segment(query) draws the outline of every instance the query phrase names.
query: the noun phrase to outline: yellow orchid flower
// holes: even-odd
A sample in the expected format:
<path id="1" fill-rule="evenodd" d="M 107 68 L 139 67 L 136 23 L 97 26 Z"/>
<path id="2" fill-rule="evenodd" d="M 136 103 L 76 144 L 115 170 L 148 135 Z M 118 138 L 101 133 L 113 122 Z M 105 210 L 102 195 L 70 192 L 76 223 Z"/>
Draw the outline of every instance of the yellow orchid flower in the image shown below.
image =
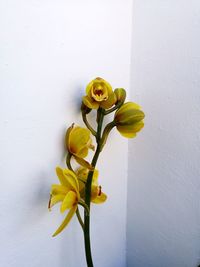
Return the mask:
<path id="1" fill-rule="evenodd" d="M 86 161 L 82 158 L 85 158 L 88 154 L 88 150 L 90 149 L 94 150 L 94 146 L 92 144 L 92 140 L 90 136 L 90 132 L 88 129 L 77 126 L 76 125 L 75 127 L 73 123 L 72 126 L 67 129 L 65 140 L 66 146 L 69 152 L 70 153 L 74 156 L 77 162 L 81 165 L 86 167 L 87 168 L 92 169 L 91 165 Z"/>
<path id="2" fill-rule="evenodd" d="M 93 80 L 87 85 L 86 90 L 86 96 L 83 97 L 83 102 L 85 105 L 86 106 L 91 109 L 97 109 L 100 107 L 105 108 L 103 109 L 108 109 L 114 105 L 117 99 L 116 100 L 116 96 L 113 91 L 111 86 L 108 82 L 101 78 L 97 77 L 97 78 Z"/>
<path id="3" fill-rule="evenodd" d="M 128 102 L 124 104 L 116 111 L 114 119 L 117 129 L 120 133 L 123 136 L 127 138 L 131 138 L 135 137 L 137 132 L 138 132 L 143 128 L 144 124 L 143 120 L 145 116 L 145 115 L 138 104 L 132 102 Z"/>
<path id="4" fill-rule="evenodd" d="M 56 204 L 56 203 L 61 202 L 60 210 L 61 212 L 62 213 L 68 209 L 69 211 L 66 217 L 62 223 L 53 235 L 53 237 L 59 234 L 68 224 L 75 213 L 77 209 L 78 203 L 80 199 L 79 187 L 79 183 L 75 174 L 70 170 L 66 169 L 62 169 L 59 167 L 57 167 L 56 170 L 57 175 L 60 182 L 60 184 L 53 184 L 52 186 L 50 199 L 49 204 L 49 209 Z"/>
<path id="5" fill-rule="evenodd" d="M 99 174 L 98 170 L 95 169 L 93 173 L 93 175 L 91 187 L 91 202 L 95 203 L 96 204 L 100 204 L 106 201 L 107 197 L 105 193 L 102 192 L 101 188 L 102 187 L 98 185 L 98 174 Z M 85 194 L 85 184 L 87 180 L 89 170 L 83 167 L 80 167 L 76 172 L 79 184 L 79 189 L 81 197 L 84 198 Z"/>

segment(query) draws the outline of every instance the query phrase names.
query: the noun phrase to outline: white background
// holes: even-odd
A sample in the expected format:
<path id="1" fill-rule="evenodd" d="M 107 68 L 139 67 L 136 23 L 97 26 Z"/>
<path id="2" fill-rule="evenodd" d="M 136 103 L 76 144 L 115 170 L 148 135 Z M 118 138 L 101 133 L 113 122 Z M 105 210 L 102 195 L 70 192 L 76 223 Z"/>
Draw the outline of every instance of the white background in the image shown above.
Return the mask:
<path id="1" fill-rule="evenodd" d="M 47 209 L 50 187 L 52 183 L 56 183 L 55 166 L 64 166 L 64 156 L 63 141 L 65 130 L 74 122 L 81 123 L 79 107 L 86 83 L 97 76 L 105 77 L 114 87 L 124 87 L 132 95 L 131 99 L 141 104 L 146 114 L 145 127 L 138 137 L 129 142 L 129 154 L 127 143 L 116 131 L 113 132 L 98 164 L 103 191 L 108 194 L 108 201 L 103 205 L 95 207 L 92 211 L 92 242 L 95 267 L 126 267 L 126 248 L 127 250 L 127 266 L 132 267 L 196 267 L 199 263 L 200 249 L 199 157 L 200 126 L 199 119 L 200 87 L 200 1 L 172 0 L 167 1 L 147 0 L 126 1 L 118 0 L 88 0 L 28 1 L 0 0 L 0 171 L 1 175 L 0 204 L 0 267 L 38 267 L 42 266 L 57 267 L 85 267 L 82 232 L 75 217 L 66 230 L 56 238 L 50 237 L 63 219 L 56 207 L 49 213 Z M 127 191 L 127 175 L 128 177 L 128 201 L 126 201 Z"/>
<path id="2" fill-rule="evenodd" d="M 200 262 L 200 169 L 199 165 L 200 155 L 200 1 L 190 0 L 191 1 L 177 0 L 160 1 L 154 0 L 147 1 L 141 0 L 135 0 L 133 5 L 132 52 L 131 80 L 132 98 L 142 106 L 146 113 L 145 127 L 135 140 L 129 142 L 129 171 L 128 194 L 128 225 L 127 229 L 128 267 L 196 267 Z"/>
<path id="3" fill-rule="evenodd" d="M 59 237 L 51 238 L 52 234 L 63 220 L 63 216 L 59 214 L 59 207 L 55 207 L 50 214 L 47 209 L 50 187 L 52 183 L 57 183 L 55 169 L 57 165 L 64 166 L 64 156 L 63 141 L 66 128 L 73 122 L 81 123 L 79 108 L 86 84 L 97 76 L 105 77 L 114 87 L 123 87 L 129 89 L 129 83 L 131 32 L 131 1 L 105 1 L 29 0 L 16 1 L 12 0 L 0 1 L 0 117 L 0 168 L 1 172 L 0 203 L 0 267 L 40 267 L 44 266 L 53 267 L 85 267 L 84 245 L 82 231 L 75 217 L 67 229 Z M 92 248 L 95 267 L 120 267 L 125 265 L 126 227 L 127 149 L 127 140 L 123 139 L 117 132 L 113 132 L 107 147 L 102 154 L 98 165 L 100 172 L 99 180 L 108 198 L 107 204 L 97 206 L 92 211 Z"/>

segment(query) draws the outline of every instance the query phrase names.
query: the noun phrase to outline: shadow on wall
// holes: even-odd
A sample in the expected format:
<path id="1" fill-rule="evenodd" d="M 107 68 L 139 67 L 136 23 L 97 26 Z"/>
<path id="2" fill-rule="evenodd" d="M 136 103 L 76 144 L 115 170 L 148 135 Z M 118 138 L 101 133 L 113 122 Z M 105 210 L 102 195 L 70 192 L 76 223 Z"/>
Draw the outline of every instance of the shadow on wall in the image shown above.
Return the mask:
<path id="1" fill-rule="evenodd" d="M 31 185 L 32 189 L 26 194 L 30 195 L 25 198 L 28 200 L 25 208 L 26 210 L 25 216 L 20 216 L 20 220 L 18 228 L 19 233 L 20 231 L 20 227 L 23 231 L 30 227 L 32 228 L 35 225 L 37 225 L 39 221 L 43 220 L 43 219 L 46 215 L 48 211 L 48 205 L 50 188 L 50 184 L 51 180 L 48 178 L 52 176 L 53 175 L 49 176 L 49 173 L 45 173 L 44 171 L 40 171 L 39 173 L 37 172 L 26 177 L 33 176 L 31 177 L 36 176 L 31 180 L 35 180 L 34 184 Z"/>

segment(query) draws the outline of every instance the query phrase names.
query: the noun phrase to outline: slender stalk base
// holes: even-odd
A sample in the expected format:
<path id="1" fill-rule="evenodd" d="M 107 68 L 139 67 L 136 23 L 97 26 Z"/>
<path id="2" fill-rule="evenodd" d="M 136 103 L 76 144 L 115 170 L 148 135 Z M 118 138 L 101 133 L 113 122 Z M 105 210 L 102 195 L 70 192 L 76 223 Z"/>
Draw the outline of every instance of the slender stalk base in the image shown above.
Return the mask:
<path id="1" fill-rule="evenodd" d="M 89 215 L 85 210 L 84 213 L 84 236 L 85 248 L 85 252 L 87 264 L 88 267 L 92 267 L 94 266 L 93 264 L 91 251 L 90 238 L 90 213 L 89 211 Z M 103 120 L 104 114 L 103 115 L 103 111 L 101 108 L 98 110 L 97 121 L 98 124 L 96 138 L 97 143 L 97 147 L 91 164 L 94 168 L 94 170 L 100 153 L 101 151 L 101 147 L 100 143 L 101 139 L 101 133 Z M 86 184 L 85 187 L 85 202 L 89 209 L 89 210 L 90 212 L 90 207 L 91 189 L 92 180 L 94 171 L 89 171 Z"/>
<path id="2" fill-rule="evenodd" d="M 87 265 L 89 267 L 93 267 L 93 263 L 92 259 L 90 241 L 90 213 L 88 214 L 85 210 L 84 215 L 84 234 L 85 250 Z M 90 171 L 87 178 L 85 196 L 85 202 L 89 208 L 90 211 L 90 205 L 91 187 L 92 179 L 93 175 L 93 171 Z M 92 161 L 92 166 L 95 168 L 97 160 L 101 151 L 100 146 L 97 146 L 97 148 L 94 157 Z"/>

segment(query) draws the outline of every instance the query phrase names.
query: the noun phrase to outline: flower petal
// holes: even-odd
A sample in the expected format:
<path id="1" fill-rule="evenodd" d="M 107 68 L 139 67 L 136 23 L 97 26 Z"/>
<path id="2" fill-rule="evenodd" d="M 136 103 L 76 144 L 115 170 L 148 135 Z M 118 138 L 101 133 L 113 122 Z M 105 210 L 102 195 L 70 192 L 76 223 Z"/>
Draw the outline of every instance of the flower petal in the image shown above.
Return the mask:
<path id="1" fill-rule="evenodd" d="M 91 202 L 93 200 L 98 196 L 99 192 L 99 186 L 96 186 L 92 185 L 91 188 Z"/>
<path id="2" fill-rule="evenodd" d="M 70 170 L 66 169 L 63 169 L 63 174 L 65 177 L 69 185 L 70 189 L 71 191 L 71 189 L 75 191 L 76 192 L 80 191 L 79 190 L 79 186 L 77 178 L 74 172 Z"/>
<path id="3" fill-rule="evenodd" d="M 62 185 L 67 186 L 65 187 L 69 187 L 69 184 L 66 178 L 63 173 L 63 169 L 59 167 L 56 167 L 56 173 L 61 184 Z"/>
<path id="4" fill-rule="evenodd" d="M 55 184 L 53 184 L 51 188 L 51 194 L 54 195 L 61 194 L 65 194 L 63 195 L 67 194 L 68 190 L 69 192 L 68 188 L 64 187 L 66 186 Z"/>
<path id="5" fill-rule="evenodd" d="M 95 203 L 96 204 L 100 204 L 106 201 L 107 198 L 106 193 L 105 195 L 102 191 L 101 194 L 101 195 L 96 197 L 96 198 L 91 200 L 91 202 Z"/>
<path id="6" fill-rule="evenodd" d="M 72 171 L 68 169 L 63 169 L 59 167 L 57 167 L 56 170 L 57 175 L 62 186 L 63 185 L 65 187 L 67 192 L 72 189 L 75 191 L 78 191 L 78 183 L 77 178 L 73 171 Z"/>
<path id="7" fill-rule="evenodd" d="M 116 96 L 117 99 L 117 103 L 121 102 L 119 103 L 124 103 L 124 102 L 126 98 L 126 93 L 125 89 L 121 88 L 116 88 L 114 92 Z"/>
<path id="8" fill-rule="evenodd" d="M 94 80 L 92 80 L 86 87 L 86 94 L 88 95 L 90 92 L 91 88 L 93 85 Z"/>
<path id="9" fill-rule="evenodd" d="M 91 98 L 88 96 L 83 96 L 82 100 L 85 105 L 86 106 L 91 109 L 98 109 L 99 107 L 99 103 L 95 101 Z"/>
<path id="10" fill-rule="evenodd" d="M 132 138 L 136 137 L 136 133 L 128 133 L 121 130 L 119 131 L 122 136 L 128 138 Z"/>
<path id="11" fill-rule="evenodd" d="M 60 233 L 68 224 L 75 213 L 77 208 L 77 205 L 75 206 L 69 210 L 69 211 L 66 217 L 62 223 L 53 235 L 53 237 L 54 237 Z"/>
<path id="12" fill-rule="evenodd" d="M 90 163 L 83 159 L 76 156 L 74 156 L 77 162 L 82 166 L 90 170 L 93 170 L 94 168 Z"/>
<path id="13" fill-rule="evenodd" d="M 74 127 L 74 122 L 67 130 L 65 137 L 65 142 L 67 150 L 69 146 L 69 137 L 71 132 Z"/>
<path id="14" fill-rule="evenodd" d="M 92 185 L 94 186 L 98 186 L 98 178 L 99 172 L 96 168 L 93 173 L 92 181 Z"/>
<path id="15" fill-rule="evenodd" d="M 49 203 L 49 209 L 51 209 L 55 204 L 64 200 L 65 196 L 64 194 L 58 194 L 56 195 L 51 195 Z"/>
<path id="16" fill-rule="evenodd" d="M 67 209 L 69 209 L 73 207 L 78 201 L 77 194 L 73 191 L 69 191 L 65 197 L 62 203 L 60 208 L 60 212 L 62 213 Z"/>
<path id="17" fill-rule="evenodd" d="M 123 113 L 130 109 L 135 109 L 140 110 L 141 108 L 137 103 L 131 102 L 127 102 L 120 108 L 120 112 L 124 112 Z"/>
<path id="18" fill-rule="evenodd" d="M 85 158 L 88 154 L 88 147 L 83 147 L 80 151 L 79 149 L 78 156 L 81 158 Z"/>
<path id="19" fill-rule="evenodd" d="M 117 126 L 117 130 L 119 131 L 121 135 L 127 138 L 132 138 L 136 136 L 136 133 L 140 131 L 144 126 L 144 122 L 141 121 L 132 125 Z"/>
<path id="20" fill-rule="evenodd" d="M 79 156 L 80 151 L 84 148 L 88 148 L 88 144 L 90 144 L 91 143 L 90 132 L 88 129 L 77 126 L 73 128 L 69 136 L 69 149 L 72 154 Z"/>
<path id="21" fill-rule="evenodd" d="M 107 109 L 111 108 L 116 102 L 117 100 L 116 96 L 113 91 L 109 96 L 107 100 L 101 102 L 100 105 L 102 108 Z"/>
<path id="22" fill-rule="evenodd" d="M 79 179 L 84 180 L 82 181 L 86 182 L 88 174 L 88 169 L 84 167 L 80 167 L 76 170 L 76 174 L 78 178 Z"/>

